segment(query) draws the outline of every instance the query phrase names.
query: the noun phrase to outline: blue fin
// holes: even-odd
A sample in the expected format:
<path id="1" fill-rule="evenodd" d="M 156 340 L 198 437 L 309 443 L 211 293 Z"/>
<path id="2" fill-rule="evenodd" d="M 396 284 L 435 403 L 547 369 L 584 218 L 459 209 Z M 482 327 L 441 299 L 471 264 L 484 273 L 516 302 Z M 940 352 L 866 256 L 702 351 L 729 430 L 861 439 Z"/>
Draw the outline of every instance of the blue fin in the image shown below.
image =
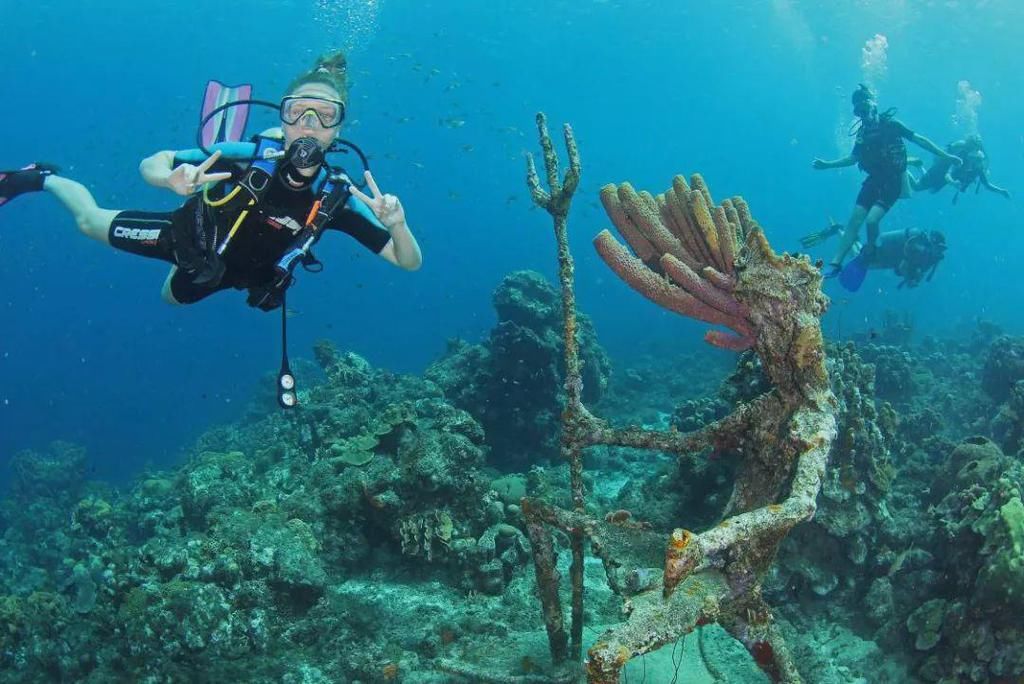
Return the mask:
<path id="1" fill-rule="evenodd" d="M 249 105 L 239 105 L 221 110 L 204 125 L 202 131 L 202 143 L 207 148 L 219 142 L 237 142 L 243 140 L 249 111 Z M 229 86 L 215 80 L 210 80 L 207 84 L 203 99 L 200 121 L 204 119 L 215 109 L 227 103 L 252 99 L 252 86 L 248 84 Z"/>
<path id="2" fill-rule="evenodd" d="M 859 290 L 863 283 L 867 274 L 868 268 L 868 260 L 863 253 L 849 261 L 840 273 L 838 279 L 841 285 L 847 290 L 851 292 L 855 292 Z"/>

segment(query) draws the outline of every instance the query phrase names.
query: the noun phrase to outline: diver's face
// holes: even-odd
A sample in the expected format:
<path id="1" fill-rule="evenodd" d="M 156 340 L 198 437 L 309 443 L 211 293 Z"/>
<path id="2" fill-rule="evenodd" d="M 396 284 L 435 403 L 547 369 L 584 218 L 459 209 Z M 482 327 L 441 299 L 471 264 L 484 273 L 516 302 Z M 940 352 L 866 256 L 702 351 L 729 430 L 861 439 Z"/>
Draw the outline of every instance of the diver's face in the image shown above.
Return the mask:
<path id="1" fill-rule="evenodd" d="M 868 99 L 861 102 L 854 106 L 853 113 L 855 116 L 861 119 L 871 119 L 876 110 L 876 103 L 872 100 Z"/>
<path id="2" fill-rule="evenodd" d="M 339 93 L 329 86 L 317 83 L 303 85 L 287 96 L 283 106 L 291 105 L 289 118 L 292 124 L 282 118 L 281 125 L 285 140 L 286 149 L 296 140 L 303 137 L 311 137 L 317 140 L 323 150 L 327 150 L 340 133 L 341 124 L 332 127 L 324 126 L 323 122 L 332 122 L 332 105 L 322 100 L 341 101 Z M 312 98 L 307 101 L 301 98 Z M 342 107 L 341 117 L 344 111 Z"/>

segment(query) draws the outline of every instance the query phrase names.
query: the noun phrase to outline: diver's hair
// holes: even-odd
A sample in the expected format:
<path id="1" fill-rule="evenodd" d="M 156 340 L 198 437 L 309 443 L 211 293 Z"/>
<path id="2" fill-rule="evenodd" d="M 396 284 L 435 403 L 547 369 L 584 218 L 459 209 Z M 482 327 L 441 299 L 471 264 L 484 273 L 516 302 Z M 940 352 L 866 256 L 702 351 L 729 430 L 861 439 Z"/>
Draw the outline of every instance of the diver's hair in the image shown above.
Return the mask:
<path id="1" fill-rule="evenodd" d="M 337 91 L 342 101 L 347 103 L 348 98 L 347 85 L 347 60 L 343 51 L 339 50 L 320 56 L 312 68 L 296 77 L 288 87 L 286 92 L 290 94 L 302 86 L 313 83 L 325 84 Z"/>
<path id="2" fill-rule="evenodd" d="M 863 83 L 859 83 L 856 89 L 851 96 L 851 104 L 856 105 L 867 100 L 875 100 L 876 98 L 874 91 L 867 85 Z"/>

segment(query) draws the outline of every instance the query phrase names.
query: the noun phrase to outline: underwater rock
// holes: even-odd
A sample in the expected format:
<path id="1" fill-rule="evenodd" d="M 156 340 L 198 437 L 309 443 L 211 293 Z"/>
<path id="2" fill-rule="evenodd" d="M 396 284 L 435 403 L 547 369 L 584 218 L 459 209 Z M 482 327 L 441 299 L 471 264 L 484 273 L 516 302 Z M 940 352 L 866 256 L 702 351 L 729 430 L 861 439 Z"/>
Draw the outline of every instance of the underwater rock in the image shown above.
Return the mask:
<path id="1" fill-rule="evenodd" d="M 1000 408 L 990 424 L 990 430 L 993 437 L 999 444 L 1004 452 L 1008 454 L 1016 454 L 1024 448 L 1024 380 L 1015 382 L 1006 401 Z"/>
<path id="2" fill-rule="evenodd" d="M 56 441 L 51 444 L 46 452 L 38 452 L 27 450 L 15 454 L 10 460 L 9 467 L 11 472 L 10 499 L 31 504 L 41 499 L 55 499 L 61 502 L 77 501 L 86 481 L 85 475 L 87 460 L 86 449 L 68 442 Z"/>
<path id="3" fill-rule="evenodd" d="M 933 599 L 926 602 L 916 610 L 907 618 L 906 625 L 908 630 L 916 637 L 915 648 L 922 651 L 932 650 L 940 639 L 940 633 L 948 602 L 943 599 Z"/>
<path id="4" fill-rule="evenodd" d="M 561 300 L 558 291 L 540 274 L 530 271 L 516 271 L 505 277 L 494 293 L 493 300 L 499 321 L 483 345 L 472 345 L 459 341 L 452 341 L 443 357 L 428 368 L 425 375 L 443 389 L 448 399 L 474 416 L 483 426 L 490 452 L 489 462 L 506 471 L 526 470 L 534 462 L 556 459 L 558 454 L 557 436 L 564 371 Z M 607 386 L 611 368 L 609 359 L 597 342 L 592 323 L 584 314 L 578 318 L 577 332 L 584 372 L 583 390 L 586 401 L 599 401 Z"/>
<path id="5" fill-rule="evenodd" d="M 920 385 L 927 385 L 931 379 L 923 369 L 919 368 L 914 357 L 907 349 L 893 346 L 868 344 L 858 349 L 861 358 L 874 366 L 874 388 L 877 398 L 902 404 L 909 403 Z"/>
<path id="6" fill-rule="evenodd" d="M 527 492 L 527 487 L 526 478 L 523 474 L 510 474 L 494 479 L 490 484 L 491 489 L 497 493 L 502 502 L 508 505 L 518 505 Z"/>
<path id="7" fill-rule="evenodd" d="M 82 563 L 76 563 L 73 569 L 73 574 L 70 583 L 74 588 L 74 593 L 73 608 L 78 613 L 88 613 L 92 610 L 96 603 L 97 595 L 97 587 L 90 571 Z"/>
<path id="8" fill-rule="evenodd" d="M 687 400 L 676 406 L 671 419 L 671 426 L 683 432 L 694 431 L 726 416 L 730 410 L 729 404 L 717 397 L 703 397 L 698 399 Z"/>
<path id="9" fill-rule="evenodd" d="M 1004 335 L 994 340 L 989 348 L 982 374 L 982 386 L 987 394 L 997 403 L 1001 403 L 1007 400 L 1015 383 L 1024 379 L 1024 338 Z"/>
<path id="10" fill-rule="evenodd" d="M 867 605 L 867 614 L 877 625 L 881 625 L 892 617 L 894 608 L 893 588 L 891 580 L 888 576 L 877 577 L 873 582 L 865 598 Z"/>

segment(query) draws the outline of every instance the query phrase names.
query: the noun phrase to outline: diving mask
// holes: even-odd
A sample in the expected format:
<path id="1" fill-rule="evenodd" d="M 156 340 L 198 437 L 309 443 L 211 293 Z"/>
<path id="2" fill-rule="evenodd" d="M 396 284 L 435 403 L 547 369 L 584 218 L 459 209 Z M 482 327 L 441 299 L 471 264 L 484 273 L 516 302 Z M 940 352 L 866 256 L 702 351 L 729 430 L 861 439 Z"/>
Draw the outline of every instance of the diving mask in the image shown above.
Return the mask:
<path id="1" fill-rule="evenodd" d="M 281 121 L 289 125 L 300 123 L 311 128 L 317 123 L 324 128 L 334 128 L 340 125 L 345 115 L 345 104 L 338 100 L 314 96 L 288 96 L 282 100 L 279 108 Z"/>

